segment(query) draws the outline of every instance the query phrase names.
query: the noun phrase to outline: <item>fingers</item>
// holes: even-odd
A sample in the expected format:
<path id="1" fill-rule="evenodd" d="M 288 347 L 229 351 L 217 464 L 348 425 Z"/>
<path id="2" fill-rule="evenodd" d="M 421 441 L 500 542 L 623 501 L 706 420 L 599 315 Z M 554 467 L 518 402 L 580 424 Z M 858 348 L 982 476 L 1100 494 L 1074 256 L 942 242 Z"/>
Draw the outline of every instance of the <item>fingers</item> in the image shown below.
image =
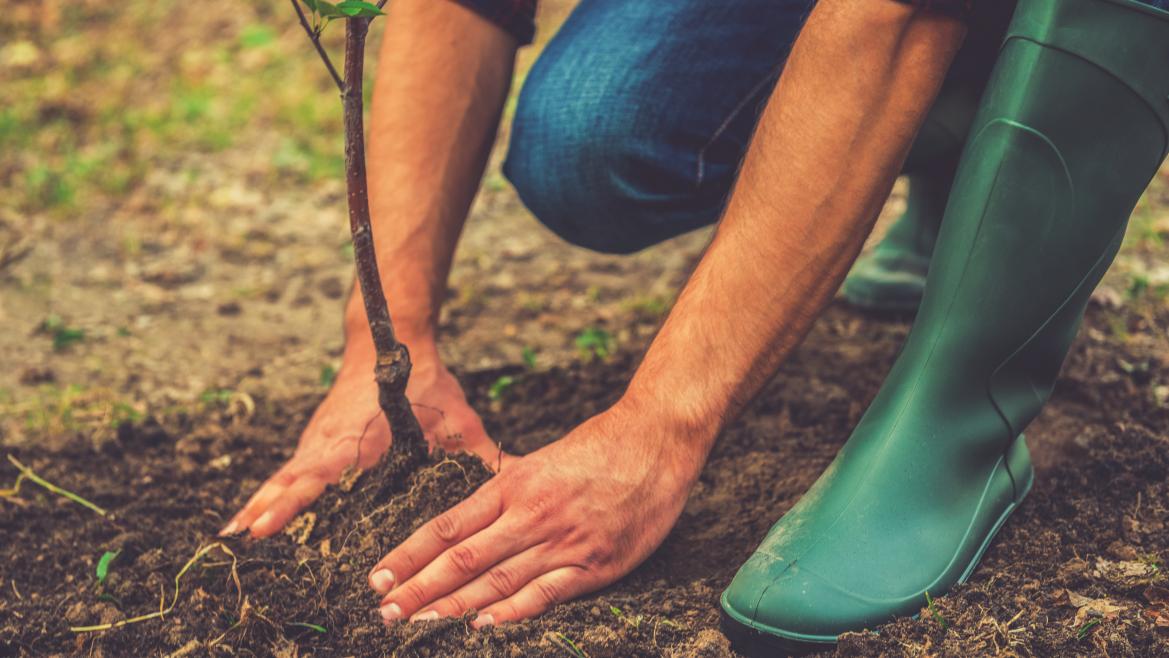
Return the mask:
<path id="1" fill-rule="evenodd" d="M 302 510 L 310 505 L 326 488 L 326 480 L 318 476 L 306 475 L 299 478 L 286 488 L 278 498 L 249 526 L 254 537 L 263 538 L 277 533 Z"/>
<path id="2" fill-rule="evenodd" d="M 481 609 L 472 625 L 476 628 L 517 621 L 537 616 L 556 604 L 592 591 L 596 586 L 583 568 L 573 566 L 560 568 L 545 574 L 529 582 L 510 597 Z"/>
<path id="3" fill-rule="evenodd" d="M 264 483 L 249 500 L 244 506 L 220 532 L 220 536 L 231 535 L 245 530 L 276 501 L 296 478 L 287 463 Z"/>
<path id="4" fill-rule="evenodd" d="M 532 547 L 491 567 L 467 585 L 423 608 L 417 618 L 425 618 L 431 611 L 438 617 L 460 616 L 472 609 L 483 610 L 488 606 L 505 600 L 515 594 L 522 587 L 545 573 L 548 567 L 546 551 L 540 547 Z"/>
<path id="5" fill-rule="evenodd" d="M 428 564 L 414 576 L 402 582 L 385 596 L 380 605 L 382 615 L 386 622 L 409 617 L 420 611 L 428 612 L 433 602 L 474 580 L 497 563 L 529 547 L 533 542 L 525 541 L 526 537 L 501 521 L 443 552 L 439 557 Z"/>
<path id="6" fill-rule="evenodd" d="M 405 541 L 385 556 L 371 571 L 369 583 L 378 594 L 385 595 L 398 583 L 404 583 L 444 552 L 487 527 L 499 517 L 502 511 L 501 500 L 490 482 L 468 498 L 449 510 L 431 520 L 416 531 Z"/>

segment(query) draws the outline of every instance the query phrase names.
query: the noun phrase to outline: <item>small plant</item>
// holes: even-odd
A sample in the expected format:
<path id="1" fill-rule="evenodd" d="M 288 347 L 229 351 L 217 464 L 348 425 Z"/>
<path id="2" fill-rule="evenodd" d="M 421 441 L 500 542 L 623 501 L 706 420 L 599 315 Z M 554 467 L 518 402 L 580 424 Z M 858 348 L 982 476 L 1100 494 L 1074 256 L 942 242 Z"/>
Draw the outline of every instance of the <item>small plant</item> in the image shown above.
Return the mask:
<path id="1" fill-rule="evenodd" d="M 1099 618 L 1094 618 L 1083 624 L 1077 631 L 1077 640 L 1083 640 L 1092 630 L 1094 628 L 1102 622 Z"/>
<path id="2" fill-rule="evenodd" d="M 522 351 L 521 357 L 526 367 L 530 370 L 535 370 L 537 363 L 537 353 L 531 346 L 525 346 Z"/>
<path id="3" fill-rule="evenodd" d="M 59 316 L 51 315 L 42 322 L 41 330 L 49 335 L 52 340 L 53 350 L 57 352 L 63 352 L 73 345 L 85 340 L 86 334 L 83 329 L 67 326 Z"/>
<path id="4" fill-rule="evenodd" d="M 1149 288 L 1150 283 L 1148 277 L 1142 274 L 1136 274 L 1133 277 L 1128 290 L 1129 299 L 1137 299 L 1144 295 Z"/>
<path id="5" fill-rule="evenodd" d="M 237 590 L 237 605 L 243 606 L 243 597 L 237 567 L 237 559 L 233 551 L 221 542 L 214 542 L 198 549 L 193 556 L 180 570 L 175 576 L 174 581 L 175 592 L 169 604 L 164 607 L 165 599 L 160 601 L 159 610 L 142 615 L 109 623 L 87 626 L 79 626 L 71 627 L 70 632 L 81 633 L 110 630 L 116 628 L 157 618 L 162 618 L 171 613 L 177 604 L 181 592 L 180 585 L 182 577 L 201 559 L 212 550 L 219 549 L 230 558 L 231 570 L 231 574 Z"/>
<path id="6" fill-rule="evenodd" d="M 14 497 L 19 493 L 22 483 L 26 479 L 52 492 L 87 508 L 103 517 L 110 518 L 110 513 L 103 508 L 76 494 L 43 479 L 30 468 L 26 466 L 11 455 L 7 455 L 8 460 L 21 472 L 11 489 L 0 489 L 0 497 Z"/>
<path id="7" fill-rule="evenodd" d="M 421 427 L 405 394 L 412 364 L 408 349 L 397 340 L 387 306 L 376 256 L 369 207 L 365 155 L 363 111 L 364 56 L 369 24 L 375 17 L 383 15 L 382 8 L 387 0 L 380 0 L 377 4 L 356 0 L 344 0 L 335 4 L 324 0 L 290 0 L 299 22 L 341 94 L 345 140 L 345 165 L 350 232 L 358 282 L 376 353 L 375 378 L 379 391 L 379 405 L 387 419 L 394 437 L 391 448 L 394 452 L 418 455 L 426 454 L 427 445 Z M 344 77 L 334 66 L 320 39 L 322 31 L 334 20 L 345 20 L 345 44 Z"/>
<path id="8" fill-rule="evenodd" d="M 555 632 L 554 636 L 559 643 L 564 648 L 577 658 L 588 658 L 587 654 L 572 640 L 562 633 L 560 632 Z"/>
<path id="9" fill-rule="evenodd" d="M 589 361 L 596 359 L 606 359 L 611 355 L 614 341 L 612 335 L 604 329 L 593 326 L 585 329 L 575 338 L 574 343 L 582 359 Z"/>
<path id="10" fill-rule="evenodd" d="M 332 387 L 337 375 L 337 371 L 335 367 L 329 364 L 322 367 L 320 374 L 319 380 L 322 387 L 327 388 Z"/>
<path id="11" fill-rule="evenodd" d="M 316 624 L 304 622 L 287 622 L 285 625 L 306 628 L 321 634 L 327 634 L 328 630 L 326 627 Z"/>
<path id="12" fill-rule="evenodd" d="M 938 623 L 944 631 L 949 629 L 949 623 L 937 608 L 935 601 L 927 590 L 925 594 L 927 604 L 927 608 L 934 622 Z"/>
<path id="13" fill-rule="evenodd" d="M 503 375 L 494 381 L 489 388 L 488 393 L 489 399 L 496 401 L 501 399 L 506 395 L 508 390 L 516 383 L 516 378 L 510 375 Z"/>
<path id="14" fill-rule="evenodd" d="M 229 403 L 234 393 L 231 389 L 223 388 L 218 389 L 206 389 L 200 394 L 199 399 L 202 403 L 210 405 L 215 404 L 225 405 Z"/>
<path id="15" fill-rule="evenodd" d="M 610 612 L 620 620 L 636 629 L 638 628 L 643 620 L 643 616 L 639 615 L 632 617 L 625 615 L 621 609 L 615 606 L 610 606 Z"/>
<path id="16" fill-rule="evenodd" d="M 99 586 L 103 585 L 108 576 L 111 563 L 116 559 L 122 550 L 116 551 L 107 551 L 100 557 L 95 570 L 96 579 Z"/>

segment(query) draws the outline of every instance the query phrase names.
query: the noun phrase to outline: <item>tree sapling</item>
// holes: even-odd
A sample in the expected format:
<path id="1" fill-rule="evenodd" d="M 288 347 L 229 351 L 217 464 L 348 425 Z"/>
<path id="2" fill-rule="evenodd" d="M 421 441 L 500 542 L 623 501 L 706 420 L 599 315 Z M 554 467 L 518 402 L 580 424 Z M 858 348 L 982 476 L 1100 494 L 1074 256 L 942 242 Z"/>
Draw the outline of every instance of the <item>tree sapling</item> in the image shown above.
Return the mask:
<path id="1" fill-rule="evenodd" d="M 366 38 L 370 22 L 381 14 L 386 0 L 374 4 L 356 0 L 346 0 L 334 4 L 325 0 L 290 0 L 302 26 L 341 93 L 344 120 L 347 196 L 351 234 L 358 282 L 376 352 L 375 378 L 379 391 L 379 405 L 388 420 L 393 438 L 392 451 L 407 454 L 425 454 L 426 444 L 421 427 L 405 395 L 411 364 L 408 348 L 396 339 L 381 283 L 372 234 L 366 174 L 363 119 L 363 68 Z M 344 75 L 337 72 L 320 40 L 321 31 L 334 19 L 343 19 L 346 25 Z M 307 17 L 301 3 L 310 11 Z"/>

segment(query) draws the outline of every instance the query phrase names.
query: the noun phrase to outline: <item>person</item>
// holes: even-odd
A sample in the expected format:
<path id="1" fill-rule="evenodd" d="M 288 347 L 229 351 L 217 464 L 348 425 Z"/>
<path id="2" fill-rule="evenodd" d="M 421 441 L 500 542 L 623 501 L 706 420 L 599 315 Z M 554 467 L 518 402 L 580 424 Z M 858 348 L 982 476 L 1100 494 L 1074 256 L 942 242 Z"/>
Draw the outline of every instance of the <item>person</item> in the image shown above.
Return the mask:
<path id="1" fill-rule="evenodd" d="M 669 533 L 721 427 L 738 413 L 796 346 L 831 299 L 859 252 L 940 90 L 970 88 L 945 77 L 980 6 L 969 0 L 741 0 L 661 3 L 584 0 L 532 68 L 519 102 L 505 171 L 537 218 L 574 244 L 606 252 L 628 253 L 719 219 L 714 237 L 619 401 L 547 447 L 503 462 L 500 472 L 466 500 L 426 524 L 372 568 L 370 576 L 385 621 L 430 619 L 478 610 L 475 627 L 519 620 L 615 581 L 643 561 Z M 957 164 L 914 327 L 886 382 L 838 457 L 798 505 L 779 520 L 721 597 L 728 630 L 740 642 L 817 644 L 920 608 L 926 593 L 939 594 L 966 577 L 1031 483 L 1030 462 L 1021 432 L 1045 402 L 1092 288 L 1112 259 L 1133 206 L 1166 154 L 1169 125 L 1169 13 L 1132 0 L 1022 0 L 976 112 L 954 124 L 971 135 Z M 407 394 L 420 410 L 439 407 L 468 450 L 494 461 L 497 450 L 437 353 L 435 327 L 450 260 L 500 117 L 517 45 L 531 37 L 530 2 L 400 0 L 389 12 L 372 112 L 370 179 L 377 246 L 392 314 L 416 361 Z M 346 311 L 346 354 L 336 384 L 311 420 L 293 456 L 223 529 L 263 537 L 275 533 L 353 462 L 358 439 L 373 420 L 359 459 L 368 466 L 390 442 L 371 379 L 372 348 L 360 304 L 353 298 Z M 925 216 L 942 212 L 933 192 Z"/>

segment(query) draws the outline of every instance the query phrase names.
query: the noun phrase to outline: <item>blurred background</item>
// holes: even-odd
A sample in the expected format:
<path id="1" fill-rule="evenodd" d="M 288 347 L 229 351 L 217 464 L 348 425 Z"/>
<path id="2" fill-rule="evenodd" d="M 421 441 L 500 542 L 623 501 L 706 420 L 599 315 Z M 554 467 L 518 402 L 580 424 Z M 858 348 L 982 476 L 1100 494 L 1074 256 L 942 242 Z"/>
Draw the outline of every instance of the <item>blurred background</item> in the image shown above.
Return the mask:
<path id="1" fill-rule="evenodd" d="M 96 437 L 148 412 L 326 390 L 339 363 L 341 309 L 352 279 L 342 174 L 341 110 L 335 91 L 285 1 L 222 4 L 155 0 L 6 0 L 0 15 L 0 357 L 0 433 L 9 441 L 82 432 Z M 647 342 L 710 233 L 703 230 L 630 257 L 603 257 L 562 244 L 529 216 L 497 170 L 507 139 L 507 118 L 458 256 L 442 322 L 447 360 L 464 371 L 528 360 L 540 367 L 591 357 L 598 342 L 613 350 L 638 350 Z M 1165 241 L 1169 236 L 1169 171 L 1164 170 L 1137 209 L 1123 254 L 1095 298 L 1110 340 L 1148 342 L 1153 354 L 1165 354 L 1165 334 L 1153 321 L 1169 294 Z M 537 43 L 523 50 L 515 86 L 575 2 L 542 0 Z M 899 185 L 876 232 L 904 207 Z M 375 21 L 368 70 L 373 71 L 381 28 Z M 336 50 L 343 33 L 337 26 L 327 32 L 327 42 Z M 1169 389 L 1152 393 L 1165 401 Z"/>

